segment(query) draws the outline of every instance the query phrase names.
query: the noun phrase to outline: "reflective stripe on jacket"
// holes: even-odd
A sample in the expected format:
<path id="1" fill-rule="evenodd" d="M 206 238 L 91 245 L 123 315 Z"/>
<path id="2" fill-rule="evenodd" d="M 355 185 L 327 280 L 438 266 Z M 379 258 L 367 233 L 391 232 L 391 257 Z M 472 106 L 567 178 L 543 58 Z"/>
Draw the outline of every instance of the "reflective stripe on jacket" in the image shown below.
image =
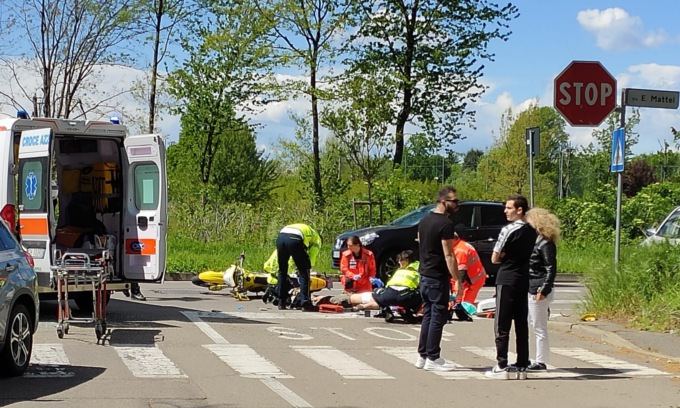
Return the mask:
<path id="1" fill-rule="evenodd" d="M 458 269 L 461 270 L 466 271 L 470 285 L 487 275 L 476 250 L 472 245 L 461 239 L 458 239 L 454 245 L 453 249 L 458 265 Z"/>
<path id="2" fill-rule="evenodd" d="M 418 261 L 410 264 L 406 267 L 397 269 L 392 276 L 388 281 L 386 285 L 388 287 L 401 286 L 406 287 L 412 290 L 418 288 L 420 275 L 417 271 L 418 267 Z"/>

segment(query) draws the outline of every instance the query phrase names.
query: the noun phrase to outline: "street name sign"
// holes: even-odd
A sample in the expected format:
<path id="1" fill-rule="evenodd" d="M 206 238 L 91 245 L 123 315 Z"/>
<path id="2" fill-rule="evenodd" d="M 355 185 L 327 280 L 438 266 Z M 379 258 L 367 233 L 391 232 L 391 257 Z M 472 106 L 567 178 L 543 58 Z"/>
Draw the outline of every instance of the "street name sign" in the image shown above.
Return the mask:
<path id="1" fill-rule="evenodd" d="M 641 89 L 627 88 L 625 91 L 625 105 L 630 106 L 655 108 L 676 109 L 679 107 L 679 99 L 680 92 L 676 91 L 653 90 L 647 89 Z"/>

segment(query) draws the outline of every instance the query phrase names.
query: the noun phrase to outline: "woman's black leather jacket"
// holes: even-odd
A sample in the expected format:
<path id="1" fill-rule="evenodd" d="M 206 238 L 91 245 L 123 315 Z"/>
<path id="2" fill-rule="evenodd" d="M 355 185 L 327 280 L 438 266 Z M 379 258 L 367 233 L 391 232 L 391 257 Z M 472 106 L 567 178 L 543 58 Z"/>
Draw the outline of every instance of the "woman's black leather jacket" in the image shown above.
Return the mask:
<path id="1" fill-rule="evenodd" d="M 546 296 L 551 292 L 554 282 L 557 268 L 556 257 L 556 247 L 555 243 L 540 235 L 538 235 L 535 245 L 530 258 L 529 265 L 530 284 L 529 293 L 534 294 L 539 292 Z"/>

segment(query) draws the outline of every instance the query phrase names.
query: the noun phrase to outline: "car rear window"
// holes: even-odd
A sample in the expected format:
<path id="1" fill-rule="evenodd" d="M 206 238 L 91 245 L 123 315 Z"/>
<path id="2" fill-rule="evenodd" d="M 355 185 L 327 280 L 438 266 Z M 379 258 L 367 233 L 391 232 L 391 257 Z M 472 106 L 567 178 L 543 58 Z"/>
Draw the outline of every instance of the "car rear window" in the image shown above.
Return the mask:
<path id="1" fill-rule="evenodd" d="M 8 250 L 16 248 L 16 242 L 13 238 L 11 234 L 8 230 L 4 225 L 0 225 L 0 251 Z"/>

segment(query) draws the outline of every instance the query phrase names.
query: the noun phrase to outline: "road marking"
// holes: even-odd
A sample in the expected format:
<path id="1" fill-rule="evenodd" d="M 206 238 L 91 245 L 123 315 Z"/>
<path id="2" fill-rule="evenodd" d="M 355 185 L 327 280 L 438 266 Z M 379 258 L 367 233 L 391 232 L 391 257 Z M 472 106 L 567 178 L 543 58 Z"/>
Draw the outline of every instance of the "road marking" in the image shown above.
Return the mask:
<path id="1" fill-rule="evenodd" d="M 556 368 L 552 366 L 548 366 L 549 370 L 542 372 L 536 372 L 532 371 L 529 375 L 530 378 L 570 378 L 583 376 L 582 374 L 562 369 Z M 496 362 L 496 351 L 495 347 L 483 347 L 464 346 L 463 349 L 474 354 L 493 361 Z M 516 361 L 516 354 L 513 352 L 508 352 L 508 361 L 511 362 Z"/>
<path id="2" fill-rule="evenodd" d="M 216 344 L 229 344 L 229 342 L 216 331 L 205 322 L 201 319 L 200 312 L 186 311 L 180 312 L 191 321 L 205 334 Z"/>
<path id="3" fill-rule="evenodd" d="M 272 379 L 264 379 L 259 380 L 268 387 L 274 392 L 283 398 L 290 403 L 293 407 L 300 408 L 313 408 L 311 404 L 306 401 L 276 380 Z"/>
<path id="4" fill-rule="evenodd" d="M 447 360 L 447 364 L 455 367 L 455 371 L 446 372 L 428 371 L 428 373 L 432 373 L 444 378 L 451 379 L 477 379 L 484 378 L 483 373 L 476 372 L 450 360 Z M 378 346 L 376 348 L 384 352 L 407 362 L 413 366 L 419 356 L 416 349 L 413 347 L 388 347 Z M 417 370 L 414 366 L 413 370 Z"/>
<path id="5" fill-rule="evenodd" d="M 138 378 L 188 378 L 155 344 L 153 345 L 118 345 L 112 346 L 134 376 Z"/>
<path id="6" fill-rule="evenodd" d="M 221 356 L 217 352 L 219 347 L 223 347 L 222 351 L 230 346 L 229 342 L 202 320 L 202 317 L 213 318 L 218 318 L 225 315 L 221 313 L 212 313 L 188 311 L 181 312 L 191 321 L 215 343 L 214 345 L 203 345 L 207 348 L 212 350 L 221 360 L 229 365 L 227 353 Z M 291 404 L 294 408 L 314 408 L 301 397 L 275 379 L 271 378 L 258 378 L 262 383 L 282 398 Z M 280 378 L 291 378 L 293 377 L 282 377 Z M 282 375 L 286 375 L 281 371 Z"/>
<path id="7" fill-rule="evenodd" d="M 344 378 L 349 379 L 393 379 L 395 378 L 341 351 L 329 346 L 291 346 L 291 348 L 314 361 L 320 365 L 334 371 Z"/>
<path id="8" fill-rule="evenodd" d="M 327 313 L 303 313 L 299 311 L 288 310 L 286 311 L 280 311 L 272 312 L 268 311 L 254 312 L 224 312 L 186 311 L 181 313 L 186 314 L 188 313 L 195 314 L 198 318 L 203 319 L 245 320 L 328 320 L 351 319 L 374 319 L 372 318 L 367 318 L 362 315 L 355 312 L 331 314 Z"/>
<path id="9" fill-rule="evenodd" d="M 340 328 L 322 327 L 310 327 L 310 329 L 315 330 L 325 330 L 338 336 L 346 339 L 352 341 L 357 340 L 351 337 L 339 331 L 344 329 Z"/>
<path id="10" fill-rule="evenodd" d="M 369 334 L 373 335 L 377 337 L 386 339 L 390 340 L 403 341 L 413 341 L 417 339 L 416 336 L 410 334 L 403 331 L 391 328 L 383 327 L 372 327 L 368 328 L 364 328 L 364 331 Z M 393 337 L 386 334 L 380 334 L 380 332 L 387 333 L 394 333 L 398 334 L 398 337 Z"/>
<path id="11" fill-rule="evenodd" d="M 615 370 L 624 374 L 634 376 L 650 376 L 669 375 L 669 373 L 664 372 L 651 368 L 595 353 L 581 348 L 551 348 L 551 352 L 578 360 L 604 368 Z"/>
<path id="12" fill-rule="evenodd" d="M 262 379 L 263 378 L 295 378 L 286 373 L 277 366 L 264 358 L 247 345 L 237 344 L 211 344 L 202 346 L 212 352 L 235 371 L 239 373 L 242 377 Z"/>
<path id="13" fill-rule="evenodd" d="M 32 350 L 31 361 L 29 367 L 24 375 L 24 378 L 55 378 L 53 377 L 63 378 L 74 377 L 75 373 L 66 369 L 72 365 L 71 364 L 62 344 L 34 344 Z"/>

